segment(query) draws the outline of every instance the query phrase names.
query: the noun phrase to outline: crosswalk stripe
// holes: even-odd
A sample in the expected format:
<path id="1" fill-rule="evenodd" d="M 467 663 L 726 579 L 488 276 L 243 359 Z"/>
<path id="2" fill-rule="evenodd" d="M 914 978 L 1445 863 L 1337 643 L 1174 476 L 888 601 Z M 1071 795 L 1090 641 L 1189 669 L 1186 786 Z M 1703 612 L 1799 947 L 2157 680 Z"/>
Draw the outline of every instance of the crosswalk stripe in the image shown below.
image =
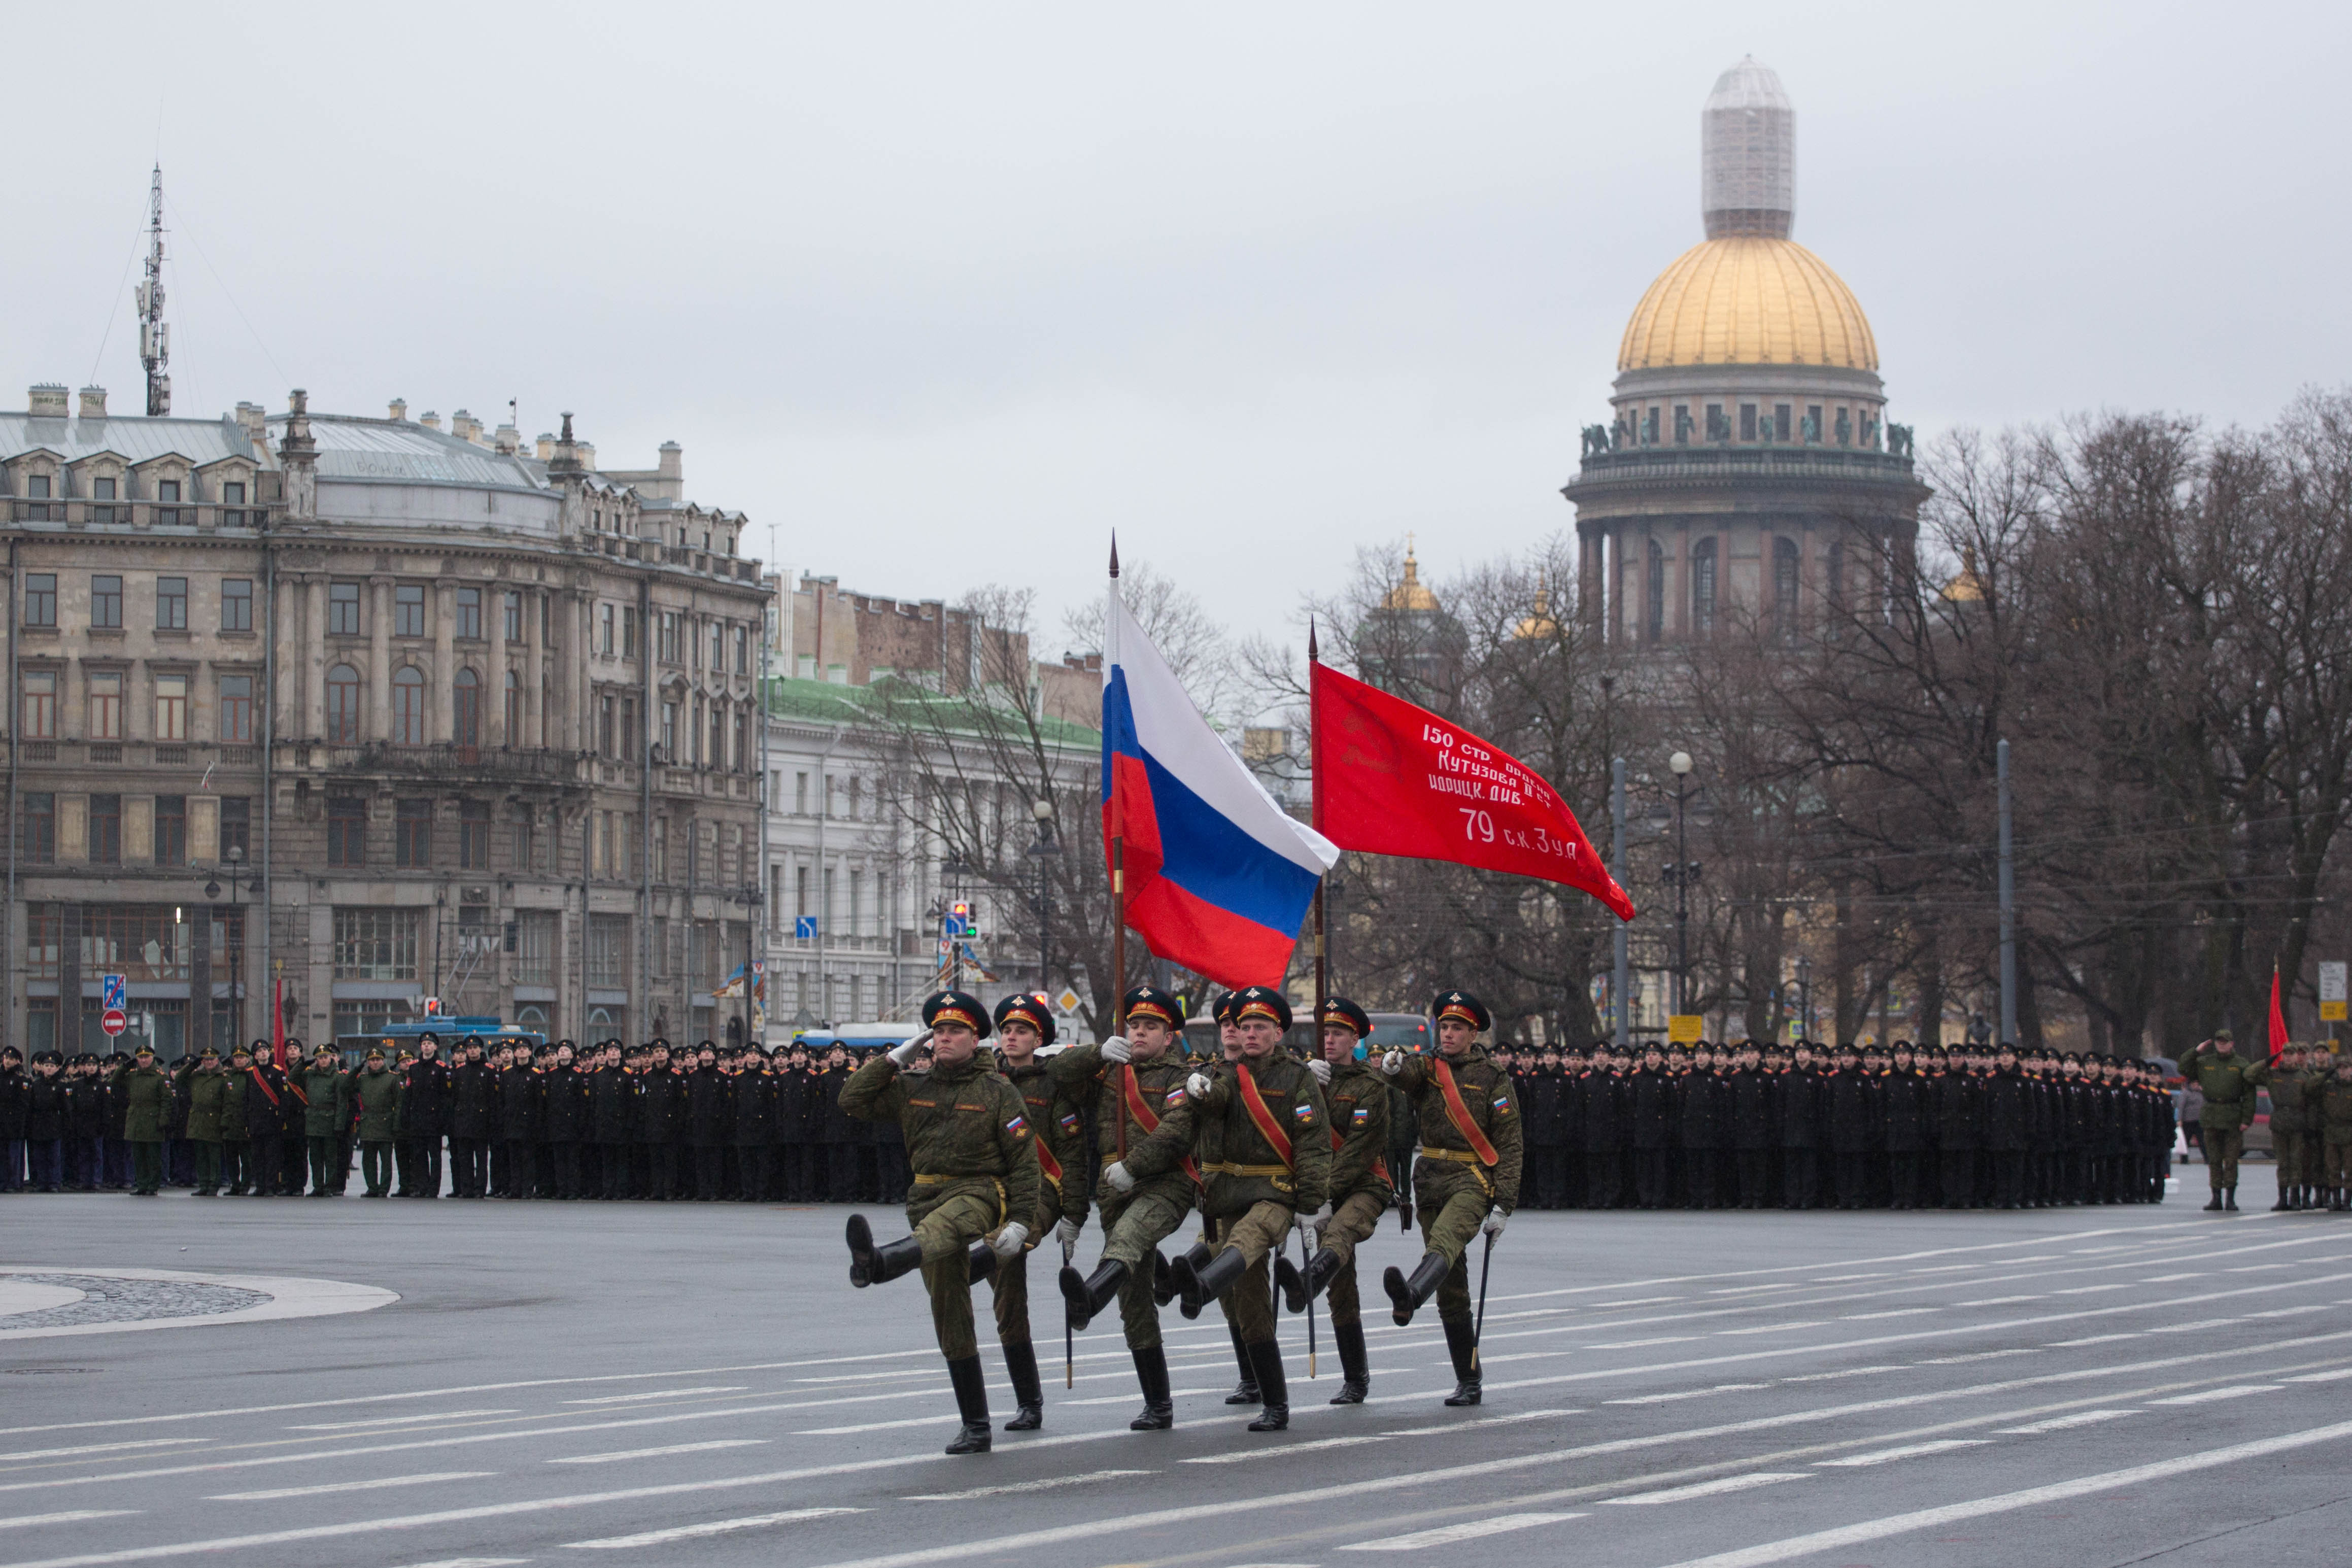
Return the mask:
<path id="1" fill-rule="evenodd" d="M 584 1465 L 615 1462 L 764 1445 L 768 1439 L 720 1439 L 633 1450 L 608 1452 L 557 1458 L 547 1461 L 554 1464 Z"/>
<path id="2" fill-rule="evenodd" d="M 1912 1458 L 1986 1445 L 1990 1439 L 1941 1439 L 1843 1457 L 1818 1462 L 1825 1466 L 1847 1468 L 1866 1467 Z"/>
<path id="3" fill-rule="evenodd" d="M 380 1489 L 480 1479 L 492 1476 L 498 1472 L 474 1471 L 430 1473 L 396 1477 L 380 1477 L 358 1480 L 215 1495 L 206 1500 L 258 1501 Z"/>
<path id="4" fill-rule="evenodd" d="M 2034 1435 L 2098 1424 L 2139 1413 L 2129 1409 L 2093 1409 L 2058 1416 L 2022 1426 L 1996 1429 L 2004 1435 Z"/>

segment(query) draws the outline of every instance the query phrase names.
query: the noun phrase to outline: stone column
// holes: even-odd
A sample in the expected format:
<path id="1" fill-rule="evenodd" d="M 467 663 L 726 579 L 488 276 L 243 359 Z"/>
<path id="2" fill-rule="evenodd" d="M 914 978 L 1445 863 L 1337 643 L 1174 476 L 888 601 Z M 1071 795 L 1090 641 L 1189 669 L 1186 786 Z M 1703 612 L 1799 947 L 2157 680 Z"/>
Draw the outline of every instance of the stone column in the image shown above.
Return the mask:
<path id="1" fill-rule="evenodd" d="M 526 592 L 523 602 L 526 656 L 523 678 L 523 707 L 525 718 L 525 734 L 515 743 L 538 748 L 545 738 L 542 688 L 545 671 L 546 648 L 539 629 L 544 590 Z"/>
<path id="2" fill-rule="evenodd" d="M 391 656 L 392 580 L 386 576 L 370 578 L 370 602 L 371 667 L 369 673 L 370 705 L 362 731 L 365 741 L 380 742 L 389 740 L 391 732 L 390 694 Z"/>
<path id="3" fill-rule="evenodd" d="M 329 663 L 325 638 L 328 584 L 324 576 L 314 577 L 305 587 L 299 636 L 303 653 L 301 663 L 307 678 L 303 691 L 303 717 L 300 733 L 314 740 L 324 736 L 324 680 Z"/>
<path id="4" fill-rule="evenodd" d="M 488 601 L 484 611 L 489 620 L 488 634 L 490 652 L 483 679 L 482 701 L 486 710 L 484 734 L 488 746 L 504 747 L 513 743 L 507 732 L 506 702 L 509 649 L 506 633 L 506 587 L 502 580 L 495 580 L 484 591 Z"/>
<path id="5" fill-rule="evenodd" d="M 455 601 L 456 583 L 444 579 L 434 584 L 431 608 L 435 651 L 434 668 L 428 674 L 428 740 L 446 745 L 454 740 L 454 680 L 457 666 L 454 650 Z"/>
<path id="6" fill-rule="evenodd" d="M 585 669 L 589 621 L 586 603 L 579 593 L 567 591 L 560 596 L 557 606 L 559 656 L 556 695 L 559 705 L 561 747 L 575 753 L 583 748 L 583 715 L 586 690 L 582 678 Z"/>
<path id="7" fill-rule="evenodd" d="M 59 964 L 58 1025 L 55 1048 L 69 1057 L 80 1049 L 80 1016 L 83 973 L 81 963 L 82 905 L 69 901 L 59 905 L 60 961 Z"/>
<path id="8" fill-rule="evenodd" d="M 199 923 L 192 956 L 188 1026 L 184 1049 L 194 1058 L 213 1043 L 211 1037 L 213 976 L 211 931 L 218 911 L 215 905 L 194 906 Z"/>

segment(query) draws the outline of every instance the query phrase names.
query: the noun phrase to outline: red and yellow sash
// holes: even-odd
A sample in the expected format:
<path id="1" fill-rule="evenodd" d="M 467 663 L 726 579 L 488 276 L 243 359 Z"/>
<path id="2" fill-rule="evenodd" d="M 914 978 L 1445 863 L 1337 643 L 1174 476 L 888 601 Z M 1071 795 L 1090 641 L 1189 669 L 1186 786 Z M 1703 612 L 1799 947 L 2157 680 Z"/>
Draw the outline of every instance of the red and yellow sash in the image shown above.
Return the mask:
<path id="1" fill-rule="evenodd" d="M 1389 1163 L 1387 1155 L 1376 1154 L 1372 1156 L 1372 1174 L 1392 1186 L 1397 1184 L 1389 1179 Z M 1331 1152 L 1335 1154 L 1347 1146 L 1348 1141 L 1339 1136 L 1339 1130 L 1335 1127 L 1331 1131 Z"/>
<path id="2" fill-rule="evenodd" d="M 1444 1097 L 1448 1118 L 1461 1133 L 1483 1164 L 1492 1167 L 1499 1163 L 1499 1156 L 1492 1143 L 1471 1117 L 1450 1068 L 1442 1058 L 1433 1061 L 1433 1077 Z"/>
<path id="3" fill-rule="evenodd" d="M 1292 1143 L 1286 1131 L 1274 1116 L 1263 1099 L 1250 1068 L 1244 1063 L 1235 1063 L 1240 1094 L 1246 1110 L 1264 1141 L 1273 1149 L 1285 1167 L 1295 1170 Z"/>
<path id="4" fill-rule="evenodd" d="M 273 1107 L 279 1104 L 279 1097 L 270 1085 L 258 1068 L 249 1068 L 248 1072 L 253 1083 L 259 1088 Z"/>

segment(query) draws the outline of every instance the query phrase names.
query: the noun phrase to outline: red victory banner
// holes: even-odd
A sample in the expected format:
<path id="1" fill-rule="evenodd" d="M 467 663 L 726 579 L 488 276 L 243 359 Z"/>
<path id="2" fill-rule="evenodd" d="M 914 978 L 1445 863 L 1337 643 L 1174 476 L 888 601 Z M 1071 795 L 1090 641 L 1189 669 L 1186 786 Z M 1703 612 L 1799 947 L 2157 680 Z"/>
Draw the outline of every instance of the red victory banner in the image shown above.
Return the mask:
<path id="1" fill-rule="evenodd" d="M 1427 710 L 1318 662 L 1310 667 L 1317 829 L 1341 848 L 1393 856 L 1448 861 L 1559 882 L 1590 893 L 1626 921 L 1634 917 L 1634 905 L 1601 862 L 1590 840 L 1557 791 L 1518 760 Z"/>

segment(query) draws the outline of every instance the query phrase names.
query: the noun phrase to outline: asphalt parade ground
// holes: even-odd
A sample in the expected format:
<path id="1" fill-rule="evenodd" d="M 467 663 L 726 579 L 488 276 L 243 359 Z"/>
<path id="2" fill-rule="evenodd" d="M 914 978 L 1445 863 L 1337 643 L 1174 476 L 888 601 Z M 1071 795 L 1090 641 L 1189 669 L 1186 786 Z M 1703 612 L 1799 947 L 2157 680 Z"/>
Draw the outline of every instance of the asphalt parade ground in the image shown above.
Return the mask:
<path id="1" fill-rule="evenodd" d="M 1307 1377 L 1305 1320 L 1283 1320 L 1294 1419 L 1284 1435 L 1246 1434 L 1223 1321 L 1165 1313 L 1179 1422 L 1172 1433 L 1129 1433 L 1140 1396 L 1112 1312 L 1077 1340 L 1074 1386 L 1065 1391 L 1058 1308 L 1043 1256 L 1030 1265 L 1048 1401 L 1043 1432 L 999 1435 L 992 1456 L 947 1458 L 955 1409 L 916 1282 L 852 1290 L 840 1234 L 847 1209 L 701 1205 L 30 1197 L 0 1207 L 0 1568 L 200 1560 L 321 1568 L 576 1563 L 1307 1565 L 1495 1562 L 1711 1568 L 1774 1563 L 2038 1566 L 2344 1561 L 2352 1470 L 2352 1216 L 2272 1213 L 2268 1167 L 2248 1167 L 2238 1215 L 2203 1215 L 2201 1167 L 2165 1205 L 2000 1213 L 1520 1214 L 1497 1248 L 1486 1321 L 1484 1407 L 1444 1409 L 1453 1381 L 1433 1310 L 1405 1330 L 1370 1324 L 1371 1400 L 1335 1409 L 1339 1365 L 1323 1323 L 1318 1378 Z M 1411 1263 L 1392 1215 L 1364 1261 Z M 983 1338 L 997 1422 L 1013 1412 L 994 1346 Z"/>

